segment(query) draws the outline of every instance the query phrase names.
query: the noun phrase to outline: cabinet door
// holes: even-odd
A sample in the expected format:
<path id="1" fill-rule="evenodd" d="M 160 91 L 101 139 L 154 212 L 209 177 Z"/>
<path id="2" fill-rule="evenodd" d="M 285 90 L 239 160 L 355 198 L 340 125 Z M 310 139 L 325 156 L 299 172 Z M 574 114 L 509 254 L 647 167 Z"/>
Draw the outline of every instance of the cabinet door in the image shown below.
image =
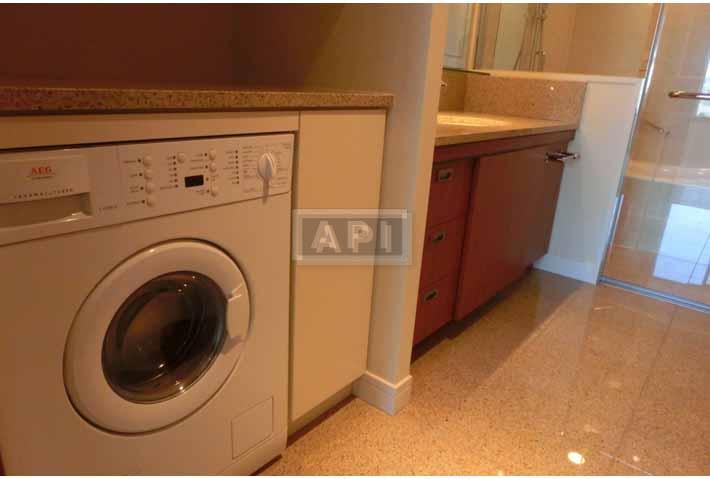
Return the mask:
<path id="1" fill-rule="evenodd" d="M 295 421 L 361 376 L 366 368 L 374 272 L 374 265 L 302 265 L 295 263 L 292 268 L 291 313 L 291 420 Z M 301 113 L 297 160 L 294 179 L 294 208 L 342 208 L 369 209 L 378 208 L 386 115 L 384 111 L 359 110 L 355 111 L 313 111 Z"/>
<path id="2" fill-rule="evenodd" d="M 455 318 L 460 319 L 482 304 L 508 283 L 518 256 L 511 238 L 513 226 L 515 205 L 514 182 L 512 178 L 515 173 L 516 157 L 510 154 L 479 158 L 476 163 L 473 176 L 471 196 L 462 256 L 459 288 Z"/>
<path id="3" fill-rule="evenodd" d="M 469 211 L 463 248 L 458 296 L 455 313 L 456 319 L 461 319 L 520 277 L 531 264 L 545 254 L 548 247 L 562 172 L 560 163 L 546 161 L 546 152 L 558 149 L 565 145 L 552 145 L 479 158 L 474 170 Z"/>
<path id="4" fill-rule="evenodd" d="M 526 260 L 530 265 L 547 253 L 549 246 L 564 167 L 564 163 L 554 160 L 545 159 L 540 162 L 542 173 L 537 195 L 535 211 L 531 224 L 530 237 L 526 253 Z"/>

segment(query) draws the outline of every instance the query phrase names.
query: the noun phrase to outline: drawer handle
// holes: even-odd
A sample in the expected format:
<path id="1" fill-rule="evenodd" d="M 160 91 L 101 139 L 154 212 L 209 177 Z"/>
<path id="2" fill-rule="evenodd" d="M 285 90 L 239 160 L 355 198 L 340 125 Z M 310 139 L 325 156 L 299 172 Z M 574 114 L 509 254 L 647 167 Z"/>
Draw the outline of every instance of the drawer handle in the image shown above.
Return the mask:
<path id="1" fill-rule="evenodd" d="M 547 156 L 546 162 L 555 161 L 565 163 L 572 160 L 578 160 L 582 156 L 578 153 L 560 152 L 549 152 L 545 155 Z"/>
<path id="2" fill-rule="evenodd" d="M 441 169 L 437 171 L 437 181 L 441 182 L 450 181 L 453 177 L 453 168 L 448 168 L 444 169 Z"/>
<path id="3" fill-rule="evenodd" d="M 439 232 L 432 237 L 432 241 L 433 243 L 437 243 L 443 241 L 446 237 L 446 233 L 442 231 L 443 232 Z"/>
<path id="4" fill-rule="evenodd" d="M 430 291 L 425 295 L 425 301 L 430 301 L 436 298 L 439 294 L 438 290 L 435 289 Z"/>

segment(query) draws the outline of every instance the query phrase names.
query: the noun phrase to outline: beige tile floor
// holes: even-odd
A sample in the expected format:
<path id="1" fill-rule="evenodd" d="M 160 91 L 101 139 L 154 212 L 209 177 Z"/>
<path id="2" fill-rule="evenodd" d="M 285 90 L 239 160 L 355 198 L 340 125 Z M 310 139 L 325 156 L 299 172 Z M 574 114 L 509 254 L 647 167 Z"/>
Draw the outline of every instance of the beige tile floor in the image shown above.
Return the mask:
<path id="1" fill-rule="evenodd" d="M 398 474 L 609 474 L 632 475 L 655 474 L 710 474 L 710 316 L 604 286 L 596 287 L 535 270 L 469 321 L 449 325 L 419 348 L 412 366 L 414 388 L 411 403 L 393 418 L 356 399 L 350 399 L 291 443 L 281 458 L 263 470 L 261 474 Z"/>

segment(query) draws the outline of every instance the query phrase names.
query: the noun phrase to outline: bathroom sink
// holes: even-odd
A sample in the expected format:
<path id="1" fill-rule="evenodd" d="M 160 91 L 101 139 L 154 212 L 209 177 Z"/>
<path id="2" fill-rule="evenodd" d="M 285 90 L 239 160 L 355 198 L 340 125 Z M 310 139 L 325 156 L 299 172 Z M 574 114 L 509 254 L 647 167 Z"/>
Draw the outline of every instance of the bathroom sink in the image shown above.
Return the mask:
<path id="1" fill-rule="evenodd" d="M 438 113 L 437 118 L 438 124 L 460 126 L 483 127 L 505 126 L 509 123 L 508 121 L 470 115 L 439 114 Z"/>

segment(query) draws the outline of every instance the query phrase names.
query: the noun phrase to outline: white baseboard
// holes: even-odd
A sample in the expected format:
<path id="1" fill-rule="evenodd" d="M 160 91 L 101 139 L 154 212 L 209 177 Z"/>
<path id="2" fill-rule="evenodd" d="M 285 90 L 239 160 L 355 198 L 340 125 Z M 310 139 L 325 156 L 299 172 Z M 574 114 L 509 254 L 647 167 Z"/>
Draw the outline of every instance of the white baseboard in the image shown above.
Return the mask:
<path id="1" fill-rule="evenodd" d="M 571 260 L 548 254 L 534 264 L 535 268 L 575 279 L 596 285 L 598 273 L 598 265 L 590 262 L 582 262 Z"/>
<path id="2" fill-rule="evenodd" d="M 369 372 L 367 372 L 357 380 L 354 385 L 354 394 L 365 401 L 390 415 L 394 415 L 410 402 L 412 386 L 412 375 L 408 376 L 396 384 L 393 384 Z"/>

